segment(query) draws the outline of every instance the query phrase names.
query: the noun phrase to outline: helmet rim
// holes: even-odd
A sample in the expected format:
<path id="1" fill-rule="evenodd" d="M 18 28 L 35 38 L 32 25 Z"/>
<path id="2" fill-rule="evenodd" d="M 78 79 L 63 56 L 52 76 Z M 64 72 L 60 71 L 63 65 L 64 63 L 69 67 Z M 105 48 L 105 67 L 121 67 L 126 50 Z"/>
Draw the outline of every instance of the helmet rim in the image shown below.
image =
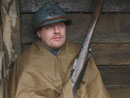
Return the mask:
<path id="1" fill-rule="evenodd" d="M 53 17 L 43 21 L 35 26 L 34 28 L 36 29 L 46 26 L 46 25 L 58 22 L 64 22 L 68 25 L 72 24 L 71 23 L 71 19 L 67 16 L 60 16 L 58 17 Z"/>

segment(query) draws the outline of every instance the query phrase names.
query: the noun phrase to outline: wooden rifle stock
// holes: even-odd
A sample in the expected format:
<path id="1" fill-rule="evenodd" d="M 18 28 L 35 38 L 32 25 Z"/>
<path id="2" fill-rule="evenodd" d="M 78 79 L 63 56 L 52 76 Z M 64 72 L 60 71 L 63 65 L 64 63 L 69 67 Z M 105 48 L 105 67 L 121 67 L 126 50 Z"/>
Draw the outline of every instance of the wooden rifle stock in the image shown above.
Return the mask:
<path id="1" fill-rule="evenodd" d="M 99 1 L 95 10 L 93 14 L 93 16 L 91 20 L 88 28 L 87 35 L 85 39 L 82 47 L 77 60 L 76 66 L 72 74 L 72 77 L 71 77 L 73 85 L 73 88 L 74 96 L 76 92 L 82 78 L 80 77 L 83 77 L 84 72 L 82 72 L 84 68 L 85 70 L 87 65 L 88 64 L 85 64 L 89 57 L 89 50 L 90 42 L 91 42 L 95 27 L 101 11 L 103 4 L 104 0 L 99 0 Z"/>

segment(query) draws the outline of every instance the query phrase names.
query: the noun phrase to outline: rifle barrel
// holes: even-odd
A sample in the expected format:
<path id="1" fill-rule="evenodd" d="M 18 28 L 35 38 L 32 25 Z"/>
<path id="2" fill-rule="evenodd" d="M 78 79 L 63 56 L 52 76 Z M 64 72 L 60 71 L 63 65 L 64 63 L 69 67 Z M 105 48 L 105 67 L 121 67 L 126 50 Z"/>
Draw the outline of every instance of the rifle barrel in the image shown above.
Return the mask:
<path id="1" fill-rule="evenodd" d="M 72 75 L 71 80 L 72 78 L 72 83 L 74 83 L 74 87 L 73 85 L 74 88 L 76 81 L 77 83 L 78 77 L 79 77 L 81 72 L 85 65 L 85 61 L 88 59 L 89 49 L 90 43 L 92 39 L 94 32 L 94 30 L 96 26 L 97 21 L 99 17 L 103 4 L 104 0 L 99 0 L 99 1 L 95 10 L 93 14 L 93 16 L 91 20 L 88 28 L 87 35 L 85 39 L 82 47 L 78 57 L 76 67 L 73 72 Z"/>

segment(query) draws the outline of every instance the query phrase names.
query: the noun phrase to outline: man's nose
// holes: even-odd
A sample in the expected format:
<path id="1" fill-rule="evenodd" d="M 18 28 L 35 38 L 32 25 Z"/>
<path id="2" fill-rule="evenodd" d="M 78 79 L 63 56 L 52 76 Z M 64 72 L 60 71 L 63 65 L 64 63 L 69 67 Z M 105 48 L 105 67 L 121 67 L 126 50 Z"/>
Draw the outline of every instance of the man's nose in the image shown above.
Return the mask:
<path id="1" fill-rule="evenodd" d="M 55 25 L 54 30 L 55 33 L 60 33 L 60 29 L 58 25 Z"/>

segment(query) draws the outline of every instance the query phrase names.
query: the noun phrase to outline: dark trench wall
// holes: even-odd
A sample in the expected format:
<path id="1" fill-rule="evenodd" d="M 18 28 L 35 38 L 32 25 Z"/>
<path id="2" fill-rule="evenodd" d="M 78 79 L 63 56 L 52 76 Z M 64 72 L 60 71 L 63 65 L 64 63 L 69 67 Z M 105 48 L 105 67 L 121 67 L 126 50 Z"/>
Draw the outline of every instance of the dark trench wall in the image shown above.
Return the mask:
<path id="1" fill-rule="evenodd" d="M 96 27 L 94 35 L 91 46 L 94 59 L 101 73 L 103 80 L 103 81 L 109 92 L 112 97 L 113 98 L 130 98 L 130 77 L 129 79 L 130 73 L 130 5 L 130 1 L 128 0 L 122 1 L 124 0 L 105 0 L 101 15 Z M 88 25 L 97 2 L 97 0 L 54 0 L 56 1 L 67 11 L 73 22 L 71 26 L 68 27 L 67 36 L 68 39 L 73 41 L 77 43 L 82 43 L 87 30 Z M 33 32 L 32 28 L 33 16 L 36 10 L 42 6 L 47 0 L 20 0 L 20 4 L 21 32 L 21 40 L 22 50 L 23 50 L 34 41 L 36 40 L 35 34 Z"/>

